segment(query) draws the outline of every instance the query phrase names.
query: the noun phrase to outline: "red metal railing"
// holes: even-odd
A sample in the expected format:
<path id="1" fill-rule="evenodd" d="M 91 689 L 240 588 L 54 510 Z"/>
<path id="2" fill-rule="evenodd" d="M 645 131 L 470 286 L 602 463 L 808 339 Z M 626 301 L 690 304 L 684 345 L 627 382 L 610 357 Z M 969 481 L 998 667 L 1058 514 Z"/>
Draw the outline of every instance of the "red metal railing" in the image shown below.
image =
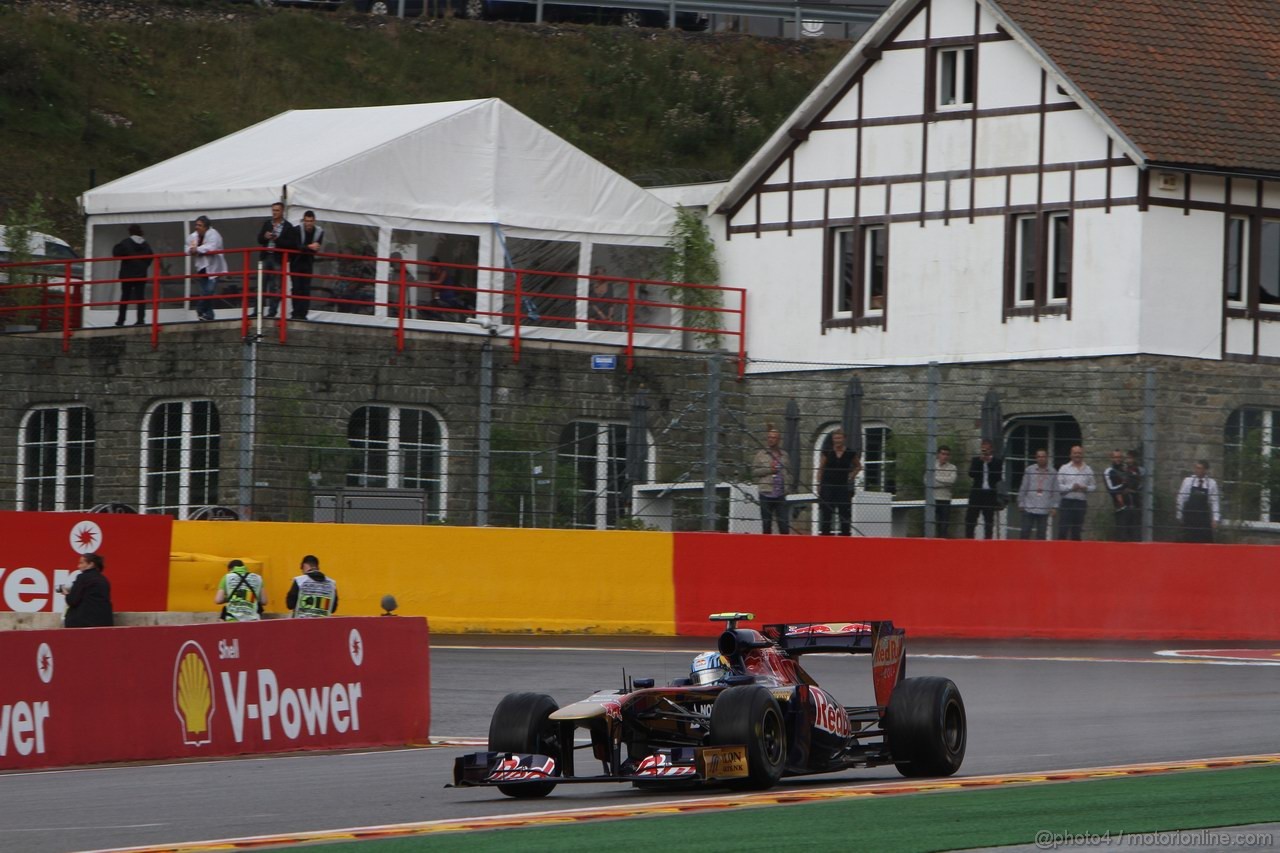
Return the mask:
<path id="1" fill-rule="evenodd" d="M 591 341 L 624 347 L 627 370 L 632 369 L 637 345 L 660 345 L 660 339 L 636 339 L 645 335 L 725 337 L 735 344 L 740 377 L 745 367 L 746 290 L 741 288 L 615 276 L 481 266 L 327 253 L 312 255 L 313 263 L 333 268 L 327 272 L 292 272 L 289 265 L 299 254 L 281 250 L 281 271 L 259 269 L 260 248 L 224 250 L 232 271 L 218 277 L 217 293 L 199 294 L 200 276 L 187 274 L 185 253 L 133 256 L 133 260 L 151 259 L 149 276 L 138 281 L 146 288 L 140 298 L 126 299 L 107 289 L 127 282 L 119 278 L 92 275 L 94 268 L 108 263 L 115 272 L 119 257 L 0 264 L 0 330 L 15 323 L 34 326 L 37 332 L 60 331 L 65 352 L 75 332 L 85 327 L 86 309 L 116 309 L 121 318 L 141 307 L 150 309 L 148 324 L 153 348 L 158 346 L 163 326 L 195 319 L 188 312 L 235 310 L 244 337 L 254 333 L 257 315 L 274 307 L 278 340 L 286 343 L 293 310 L 324 312 L 323 321 L 366 324 L 352 318 L 362 315 L 394 319 L 393 336 L 397 350 L 404 349 L 407 329 L 441 330 L 441 323 L 473 322 L 511 337 L 515 361 L 519 360 L 523 341 L 541 327 L 570 330 L 565 340 L 584 340 L 575 331 L 613 332 L 615 338 Z M 387 278 L 375 277 L 382 264 L 387 264 Z"/>

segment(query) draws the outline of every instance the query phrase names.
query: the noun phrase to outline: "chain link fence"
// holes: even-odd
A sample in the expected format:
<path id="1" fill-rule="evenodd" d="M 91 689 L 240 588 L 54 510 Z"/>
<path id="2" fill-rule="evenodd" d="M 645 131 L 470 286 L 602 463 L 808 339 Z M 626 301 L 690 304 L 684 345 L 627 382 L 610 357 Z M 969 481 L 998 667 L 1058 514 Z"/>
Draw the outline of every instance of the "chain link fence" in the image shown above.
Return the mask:
<path id="1" fill-rule="evenodd" d="M 1093 474 L 1083 538 L 1177 540 L 1188 533 L 1179 495 L 1197 460 L 1207 464 L 1216 541 L 1266 542 L 1280 527 L 1280 382 L 1272 366 L 1136 356 L 993 364 L 880 367 L 752 361 L 739 379 L 735 353 L 640 351 L 630 372 L 589 344 L 525 343 L 518 357 L 503 338 L 415 332 L 399 352 L 373 331 L 308 324 L 292 327 L 288 341 L 240 339 L 237 329 L 189 325 L 168 326 L 154 350 L 145 334 L 104 329 L 76 337 L 67 352 L 49 335 L 0 335 L 0 441 L 13 450 L 0 465 L 0 502 L 16 509 L 77 510 L 106 505 L 189 516 L 309 521 L 759 532 L 761 524 L 758 478 L 751 465 L 773 427 L 786 454 L 787 513 L 793 535 L 818 532 L 817 461 L 839 426 L 861 458 L 850 511 L 853 535 L 965 535 L 970 462 L 986 437 L 1000 459 L 995 536 L 1017 539 L 1022 524 L 1021 482 L 1040 449 L 1058 470 L 1079 446 Z M 938 450 L 945 445 L 958 469 L 949 528 L 943 531 L 935 512 Z M 1106 475 L 1114 451 L 1132 454 L 1126 493 L 1108 494 Z"/>

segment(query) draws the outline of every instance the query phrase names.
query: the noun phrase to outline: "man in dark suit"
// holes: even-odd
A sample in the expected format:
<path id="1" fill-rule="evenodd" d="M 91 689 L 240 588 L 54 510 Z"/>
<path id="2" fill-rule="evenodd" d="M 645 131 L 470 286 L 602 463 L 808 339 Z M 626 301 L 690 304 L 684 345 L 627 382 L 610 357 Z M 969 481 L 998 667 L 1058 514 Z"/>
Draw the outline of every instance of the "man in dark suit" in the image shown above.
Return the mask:
<path id="1" fill-rule="evenodd" d="M 309 210 L 303 216 L 301 225 L 297 227 L 298 253 L 291 256 L 291 291 L 290 320 L 306 320 L 310 307 L 310 297 L 315 255 L 323 248 L 324 229 L 317 224 L 315 213 Z"/>
<path id="2" fill-rule="evenodd" d="M 265 316 L 269 318 L 276 316 L 279 303 L 279 295 L 282 285 L 281 272 L 284 256 L 280 249 L 297 249 L 299 245 L 297 229 L 284 218 L 284 205 L 278 201 L 271 206 L 271 217 L 260 226 L 258 241 L 264 248 L 260 255 L 263 271 L 264 292 L 268 294 L 265 301 Z"/>
<path id="3" fill-rule="evenodd" d="M 980 445 L 980 454 L 972 458 L 969 469 L 972 485 L 969 495 L 965 521 L 965 538 L 975 538 L 977 520 L 980 513 L 983 519 L 984 538 L 990 540 L 994 538 L 994 518 L 998 505 L 997 487 L 1002 478 L 1002 460 L 993 455 L 993 446 L 991 440 L 983 439 Z"/>

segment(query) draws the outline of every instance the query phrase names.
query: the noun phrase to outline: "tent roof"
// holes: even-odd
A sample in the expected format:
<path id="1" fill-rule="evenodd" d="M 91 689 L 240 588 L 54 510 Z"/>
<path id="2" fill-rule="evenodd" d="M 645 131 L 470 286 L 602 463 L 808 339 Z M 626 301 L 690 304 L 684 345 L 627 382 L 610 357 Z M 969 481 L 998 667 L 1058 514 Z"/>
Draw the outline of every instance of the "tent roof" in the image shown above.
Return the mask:
<path id="1" fill-rule="evenodd" d="M 290 111 L 87 192 L 81 198 L 86 215 L 251 209 L 258 213 L 285 195 L 290 206 L 416 220 L 498 224 L 542 230 L 666 237 L 674 217 L 671 207 L 498 99 L 425 104 Z"/>

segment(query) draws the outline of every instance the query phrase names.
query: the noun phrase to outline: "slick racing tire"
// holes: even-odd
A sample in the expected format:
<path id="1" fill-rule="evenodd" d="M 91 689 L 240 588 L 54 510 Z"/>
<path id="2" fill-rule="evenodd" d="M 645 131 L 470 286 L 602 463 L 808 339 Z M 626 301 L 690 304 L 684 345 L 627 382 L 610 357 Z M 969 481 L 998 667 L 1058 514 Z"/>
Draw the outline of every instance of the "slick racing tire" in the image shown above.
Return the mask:
<path id="1" fill-rule="evenodd" d="M 524 692 L 509 694 L 500 701 L 491 719 L 488 740 L 489 751 L 548 755 L 559 764 L 561 759 L 556 727 L 548 718 L 559 707 L 553 698 L 544 694 Z M 497 786 L 500 792 L 513 798 L 535 798 L 547 796 L 557 785 L 553 782 L 506 784 Z"/>
<path id="2" fill-rule="evenodd" d="M 760 790 L 768 789 L 777 783 L 782 776 L 787 752 L 784 719 L 778 703 L 767 689 L 756 684 L 729 687 L 717 696 L 712 707 L 710 740 L 712 745 L 746 745 L 749 772 L 746 778 L 730 782 L 729 787 Z"/>
<path id="3" fill-rule="evenodd" d="M 958 771 L 964 758 L 967 742 L 967 722 L 964 704 L 957 687 L 951 680 L 939 677 L 904 678 L 893 691 L 885 716 L 886 739 L 893 762 L 903 777 L 949 776 Z"/>

